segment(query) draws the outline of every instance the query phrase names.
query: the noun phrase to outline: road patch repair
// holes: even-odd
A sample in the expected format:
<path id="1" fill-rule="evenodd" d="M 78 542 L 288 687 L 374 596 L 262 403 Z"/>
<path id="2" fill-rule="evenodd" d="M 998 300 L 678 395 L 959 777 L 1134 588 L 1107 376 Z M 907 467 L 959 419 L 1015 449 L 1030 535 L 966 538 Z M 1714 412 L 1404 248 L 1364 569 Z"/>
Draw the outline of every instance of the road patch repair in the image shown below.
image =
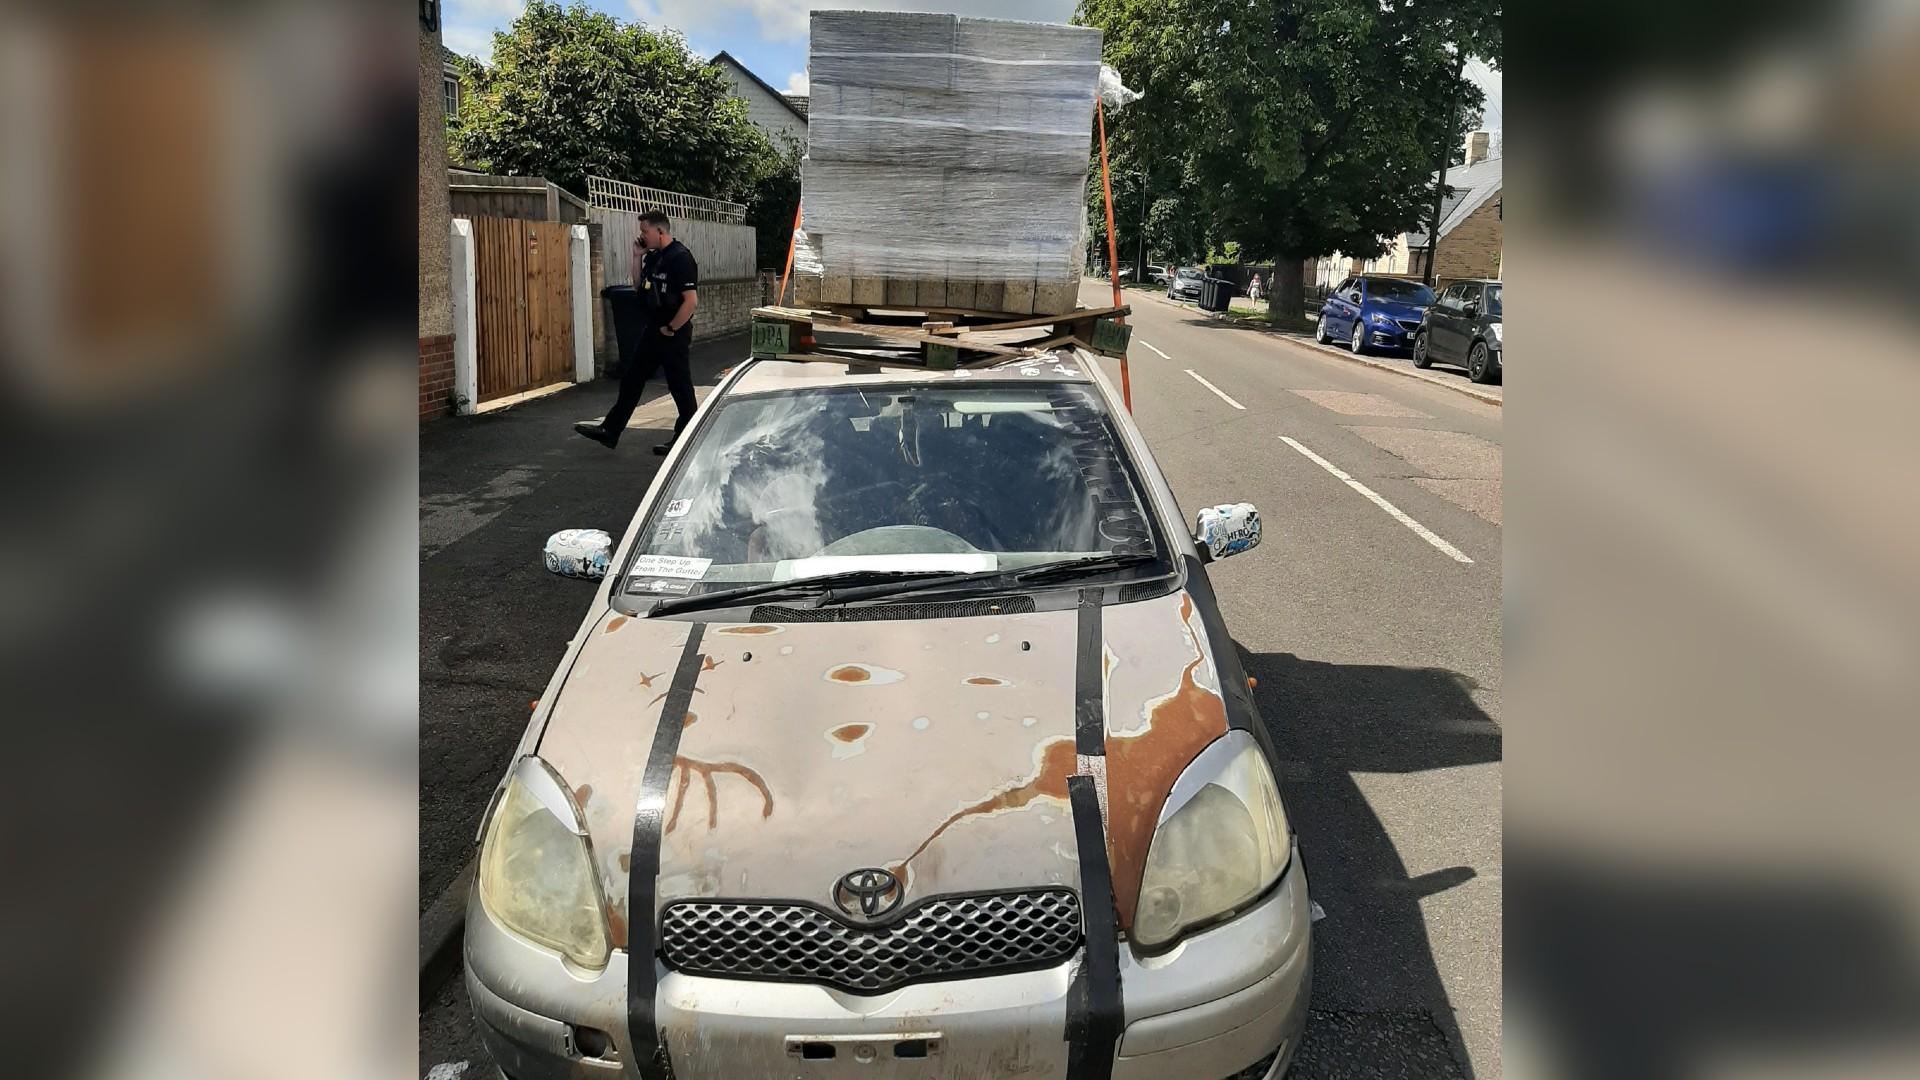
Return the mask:
<path id="1" fill-rule="evenodd" d="M 1414 484 L 1496 525 L 1502 522 L 1502 452 L 1499 446 L 1471 434 L 1440 430 L 1370 426 L 1350 426 L 1346 429 L 1409 464 L 1419 475 L 1408 477 Z"/>
<path id="2" fill-rule="evenodd" d="M 1330 411 L 1351 416 L 1368 416 L 1389 418 L 1434 419 L 1431 415 L 1393 401 L 1380 394 L 1318 389 L 1290 389 L 1290 392 Z"/>
<path id="3" fill-rule="evenodd" d="M 1475 561 L 1367 486 L 1298 441 L 1288 436 L 1280 436 L 1281 440 L 1359 493 L 1444 554 L 1460 563 L 1470 564 Z"/>

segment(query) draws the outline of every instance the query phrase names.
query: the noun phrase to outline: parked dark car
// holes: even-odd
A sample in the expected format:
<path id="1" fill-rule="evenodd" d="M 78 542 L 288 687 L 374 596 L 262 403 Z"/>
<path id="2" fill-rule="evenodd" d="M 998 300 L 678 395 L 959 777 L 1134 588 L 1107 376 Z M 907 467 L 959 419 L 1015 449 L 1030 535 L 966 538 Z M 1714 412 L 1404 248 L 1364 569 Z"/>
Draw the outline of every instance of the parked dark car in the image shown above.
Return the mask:
<path id="1" fill-rule="evenodd" d="M 1435 300 L 1431 288 L 1417 281 L 1385 276 L 1357 275 L 1342 282 L 1333 289 L 1322 304 L 1315 336 L 1318 342 L 1344 341 L 1356 355 L 1373 349 L 1396 350 L 1410 349 L 1427 307 Z"/>
<path id="2" fill-rule="evenodd" d="M 1470 280 L 1450 284 L 1428 311 L 1414 342 L 1414 366 L 1426 369 L 1436 362 L 1464 367 L 1475 383 L 1501 382 L 1503 366 L 1502 283 L 1497 280 Z"/>

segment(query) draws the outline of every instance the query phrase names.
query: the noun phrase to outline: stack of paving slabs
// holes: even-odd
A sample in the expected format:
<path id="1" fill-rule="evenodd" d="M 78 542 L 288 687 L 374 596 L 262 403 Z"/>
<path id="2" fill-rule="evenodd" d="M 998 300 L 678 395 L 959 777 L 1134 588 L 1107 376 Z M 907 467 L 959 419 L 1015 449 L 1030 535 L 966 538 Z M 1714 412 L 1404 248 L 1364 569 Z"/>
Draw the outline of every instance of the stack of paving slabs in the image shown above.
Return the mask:
<path id="1" fill-rule="evenodd" d="M 816 10 L 811 16 L 809 138 L 803 169 L 802 229 L 796 240 L 796 302 L 805 309 L 826 305 L 1015 314 L 1058 314 L 1075 309 L 1085 241 L 1085 195 L 1102 40 L 1098 29 L 932 14 Z"/>

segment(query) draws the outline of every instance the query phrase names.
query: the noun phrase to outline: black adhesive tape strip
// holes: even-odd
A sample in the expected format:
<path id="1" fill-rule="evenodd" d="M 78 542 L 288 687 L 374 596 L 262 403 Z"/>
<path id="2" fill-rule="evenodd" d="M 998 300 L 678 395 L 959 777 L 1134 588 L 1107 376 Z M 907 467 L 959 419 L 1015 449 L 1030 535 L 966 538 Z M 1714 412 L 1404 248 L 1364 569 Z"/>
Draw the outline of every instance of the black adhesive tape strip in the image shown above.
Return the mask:
<path id="1" fill-rule="evenodd" d="M 1105 756 L 1103 627 L 1102 622 L 1103 589 L 1087 588 L 1079 592 L 1076 665 L 1076 749 L 1078 754 L 1088 756 Z"/>
<path id="2" fill-rule="evenodd" d="M 657 928 L 655 913 L 664 803 L 684 725 L 682 721 L 690 705 L 703 661 L 699 648 L 705 631 L 702 622 L 693 625 L 663 704 L 637 802 L 631 850 L 628 889 L 628 919 L 629 927 L 627 997 L 629 1033 L 636 1067 L 644 1080 L 671 1080 L 671 1064 L 655 1019 Z"/>
<path id="3" fill-rule="evenodd" d="M 1080 866 L 1082 901 L 1086 933 L 1085 958 L 1071 988 L 1068 1011 L 1068 1080 L 1110 1080 L 1123 1021 L 1117 920 L 1103 826 L 1094 778 L 1076 774 L 1067 780 Z"/>

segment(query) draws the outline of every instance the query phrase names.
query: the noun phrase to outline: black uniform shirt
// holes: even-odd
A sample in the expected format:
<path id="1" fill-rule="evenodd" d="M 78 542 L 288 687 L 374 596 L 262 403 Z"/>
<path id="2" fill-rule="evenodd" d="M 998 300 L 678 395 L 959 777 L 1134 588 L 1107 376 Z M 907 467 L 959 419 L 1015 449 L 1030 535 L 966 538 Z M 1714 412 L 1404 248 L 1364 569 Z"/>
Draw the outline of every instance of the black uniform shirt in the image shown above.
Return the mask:
<path id="1" fill-rule="evenodd" d="M 684 293 L 698 288 L 698 268 L 695 258 L 683 243 L 676 239 L 663 248 L 646 253 L 642 267 L 643 302 L 655 326 L 670 326 L 683 301 Z"/>

